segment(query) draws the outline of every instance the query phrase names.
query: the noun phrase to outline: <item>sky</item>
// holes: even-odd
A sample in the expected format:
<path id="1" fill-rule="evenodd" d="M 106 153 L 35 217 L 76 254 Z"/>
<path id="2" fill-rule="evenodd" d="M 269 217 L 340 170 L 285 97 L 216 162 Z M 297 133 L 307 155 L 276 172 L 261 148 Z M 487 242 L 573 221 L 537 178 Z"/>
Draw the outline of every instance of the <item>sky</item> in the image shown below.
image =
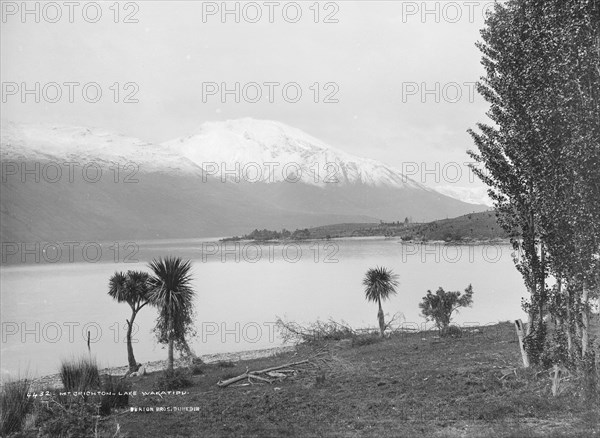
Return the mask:
<path id="1" fill-rule="evenodd" d="M 25 2 L 25 15 L 22 2 L 2 2 L 1 44 L 2 118 L 21 123 L 45 123 L 100 127 L 156 143 L 197 132 L 203 122 L 248 117 L 275 120 L 297 127 L 333 146 L 359 156 L 376 159 L 406 172 L 413 178 L 430 186 L 482 194 L 484 189 L 463 164 L 470 160 L 465 151 L 474 147 L 467 130 L 486 120 L 487 105 L 474 89 L 474 84 L 482 76 L 481 55 L 476 46 L 485 11 L 494 3 L 487 1 L 435 1 L 239 2 L 146 1 L 140 2 L 77 2 L 73 5 Z M 223 90 L 234 90 L 237 82 L 239 91 L 222 95 Z"/>

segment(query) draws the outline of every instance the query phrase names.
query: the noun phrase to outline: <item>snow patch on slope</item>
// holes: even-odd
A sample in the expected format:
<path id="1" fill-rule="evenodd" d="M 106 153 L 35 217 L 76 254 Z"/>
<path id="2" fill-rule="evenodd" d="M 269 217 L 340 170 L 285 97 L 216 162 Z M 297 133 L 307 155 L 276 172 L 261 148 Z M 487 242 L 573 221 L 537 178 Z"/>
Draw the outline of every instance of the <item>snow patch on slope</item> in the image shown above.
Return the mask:
<path id="1" fill-rule="evenodd" d="M 171 152 L 162 146 L 146 142 L 139 139 L 120 135 L 102 129 L 81 127 L 40 124 L 24 125 L 2 120 L 0 141 L 1 145 L 0 159 L 7 160 L 54 161 L 61 165 L 68 160 L 82 166 L 92 162 L 106 168 L 115 164 L 122 166 L 133 163 L 141 171 L 158 171 L 200 173 L 201 169 L 186 158 Z"/>
<path id="2" fill-rule="evenodd" d="M 306 184 L 322 186 L 332 183 L 344 185 L 360 183 L 371 186 L 381 187 L 430 189 L 403 175 L 400 171 L 375 160 L 355 156 L 330 146 L 302 131 L 279 122 L 246 118 L 221 122 L 207 122 L 202 125 L 197 133 L 163 143 L 167 148 L 188 158 L 199 166 L 220 177 L 231 178 L 235 171 L 242 179 L 259 177 L 263 182 L 279 182 L 291 178 L 298 178 Z"/>

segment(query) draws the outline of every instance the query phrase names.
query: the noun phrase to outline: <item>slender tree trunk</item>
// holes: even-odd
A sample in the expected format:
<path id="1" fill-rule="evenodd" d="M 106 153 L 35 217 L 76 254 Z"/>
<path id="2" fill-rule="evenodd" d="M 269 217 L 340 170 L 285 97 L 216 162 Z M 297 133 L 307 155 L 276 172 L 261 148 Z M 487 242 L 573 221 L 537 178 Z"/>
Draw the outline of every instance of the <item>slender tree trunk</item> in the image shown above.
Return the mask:
<path id="1" fill-rule="evenodd" d="M 378 311 L 378 318 L 379 322 L 380 332 L 382 339 L 384 336 L 385 324 L 384 320 L 384 316 L 380 299 L 378 299 L 379 310 Z"/>
<path id="2" fill-rule="evenodd" d="M 535 219 L 535 214 L 530 205 L 529 207 L 529 226 L 531 235 L 528 244 L 531 258 L 530 267 L 530 271 L 532 288 L 531 292 L 532 300 L 531 298 L 532 305 L 528 317 L 528 324 L 526 330 L 527 336 L 533 332 L 535 320 L 535 314 L 538 312 L 540 303 L 538 285 L 538 262 L 537 249 L 535 240 L 536 236 Z M 533 192 L 532 182 L 530 183 L 529 190 L 529 195 L 531 196 Z"/>
<path id="3" fill-rule="evenodd" d="M 545 255 L 544 244 L 540 243 L 540 266 L 539 285 L 540 289 L 539 292 L 539 314 L 540 322 L 539 320 L 540 328 L 543 323 L 544 319 L 544 312 L 546 301 L 546 285 L 545 281 L 546 277 Z"/>
<path id="4" fill-rule="evenodd" d="M 174 360 L 173 349 L 174 345 L 173 334 L 173 319 L 171 314 L 169 315 L 168 330 L 168 359 L 167 370 L 169 371 L 173 371 L 174 365 Z"/>
<path id="5" fill-rule="evenodd" d="M 582 294 L 582 303 L 583 307 L 582 316 L 582 331 L 581 335 L 582 347 L 582 358 L 585 358 L 588 349 L 589 341 L 589 317 L 588 294 L 588 287 L 584 283 Z"/>
<path id="6" fill-rule="evenodd" d="M 133 372 L 137 371 L 137 363 L 133 352 L 132 341 L 132 334 L 133 322 L 137 313 L 133 310 L 130 320 L 126 320 L 127 322 L 127 331 L 126 338 L 129 369 L 132 373 Z"/>
<path id="7" fill-rule="evenodd" d="M 533 326 L 534 320 L 534 315 L 535 311 L 532 307 L 528 313 L 528 320 L 527 324 L 525 328 L 525 336 L 527 336 L 532 333 Z"/>
<path id="8" fill-rule="evenodd" d="M 566 312 L 566 321 L 565 328 L 567 340 L 568 355 L 571 358 L 573 350 L 572 334 L 571 311 L 571 302 L 569 288 L 565 288 Z M 562 287 L 562 280 L 560 277 L 558 285 L 559 289 L 559 294 Z"/>
<path id="9" fill-rule="evenodd" d="M 174 367 L 174 347 L 173 343 L 174 343 L 172 338 L 169 339 L 168 348 L 168 368 L 167 366 L 168 371 L 173 371 Z"/>
<path id="10" fill-rule="evenodd" d="M 600 319 L 600 315 L 596 315 L 596 324 L 595 322 L 596 331 L 595 335 L 596 343 L 595 348 L 592 343 L 593 354 L 595 354 L 595 365 L 598 376 L 600 379 L 600 321 L 597 320 Z M 600 276 L 599 276 L 596 289 L 597 289 L 596 294 L 597 299 L 600 299 Z"/>
<path id="11" fill-rule="evenodd" d="M 535 275 L 531 269 L 529 273 L 531 275 L 530 284 L 527 288 L 531 298 L 531 306 L 528 312 L 527 311 L 528 317 L 527 322 L 524 328 L 524 336 L 530 335 L 533 331 L 533 327 L 535 319 L 534 316 L 536 312 L 536 309 L 534 305 L 535 301 L 536 293 L 537 288 L 536 283 Z"/>

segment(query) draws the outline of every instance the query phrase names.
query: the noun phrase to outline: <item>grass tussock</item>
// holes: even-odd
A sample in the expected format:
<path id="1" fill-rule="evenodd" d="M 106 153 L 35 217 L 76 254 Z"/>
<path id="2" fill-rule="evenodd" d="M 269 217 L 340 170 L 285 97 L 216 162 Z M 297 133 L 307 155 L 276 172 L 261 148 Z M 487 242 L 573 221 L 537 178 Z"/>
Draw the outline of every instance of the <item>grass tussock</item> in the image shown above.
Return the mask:
<path id="1" fill-rule="evenodd" d="M 87 358 L 62 362 L 59 372 L 66 391 L 70 391 L 71 395 L 49 388 L 33 388 L 30 379 L 23 379 L 5 382 L 0 391 L 0 436 L 14 438 L 34 437 L 39 438 L 70 437 L 122 438 L 121 425 L 114 419 L 107 421 L 101 420 L 101 415 L 109 415 L 111 409 L 128 405 L 129 399 L 126 392 L 131 390 L 131 384 L 109 376 L 105 379 L 100 379 L 95 361 Z M 87 390 L 95 391 L 100 390 L 108 394 L 101 396 L 97 394 L 88 396 L 75 393 Z"/>
<path id="2" fill-rule="evenodd" d="M 19 432 L 22 428 L 27 414 L 31 405 L 28 395 L 30 384 L 29 379 L 21 379 L 19 380 L 9 381 L 4 384 L 0 393 L 0 436 L 6 436 L 12 433 Z"/>
<path id="3" fill-rule="evenodd" d="M 60 368 L 60 376 L 63 386 L 66 391 L 72 391 L 83 392 L 92 389 L 100 388 L 100 377 L 97 364 L 95 359 L 84 357 L 77 359 L 72 359 L 69 361 L 62 361 Z"/>

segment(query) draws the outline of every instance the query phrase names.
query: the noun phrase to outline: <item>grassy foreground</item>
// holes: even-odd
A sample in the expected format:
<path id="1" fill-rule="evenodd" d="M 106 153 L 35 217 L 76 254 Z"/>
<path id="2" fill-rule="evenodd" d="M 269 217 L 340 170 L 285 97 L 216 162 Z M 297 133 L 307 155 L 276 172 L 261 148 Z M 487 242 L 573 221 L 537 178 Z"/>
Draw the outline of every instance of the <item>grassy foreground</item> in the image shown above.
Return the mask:
<path id="1" fill-rule="evenodd" d="M 551 393 L 551 381 L 547 373 L 521 369 L 519 349 L 513 324 L 504 323 L 452 338 L 438 338 L 434 332 L 396 335 L 383 341 L 355 347 L 348 341 L 331 342 L 326 346 L 334 360 L 320 370 L 307 368 L 281 382 L 219 388 L 216 382 L 246 372 L 297 361 L 312 354 L 307 347 L 272 357 L 234 363 L 203 365 L 203 374 L 191 376 L 192 385 L 184 389 L 185 395 L 141 395 L 141 391 L 157 391 L 160 373 L 130 379 L 137 394 L 129 399 L 130 407 L 149 408 L 155 412 L 116 411 L 107 421 L 119 423 L 122 436 L 167 437 L 210 436 L 269 437 L 289 436 L 308 437 L 524 437 L 600 436 L 599 404 L 586 398 L 572 380 L 563 381 L 563 392 L 555 398 Z M 197 412 L 156 412 L 157 407 L 199 407 Z"/>

